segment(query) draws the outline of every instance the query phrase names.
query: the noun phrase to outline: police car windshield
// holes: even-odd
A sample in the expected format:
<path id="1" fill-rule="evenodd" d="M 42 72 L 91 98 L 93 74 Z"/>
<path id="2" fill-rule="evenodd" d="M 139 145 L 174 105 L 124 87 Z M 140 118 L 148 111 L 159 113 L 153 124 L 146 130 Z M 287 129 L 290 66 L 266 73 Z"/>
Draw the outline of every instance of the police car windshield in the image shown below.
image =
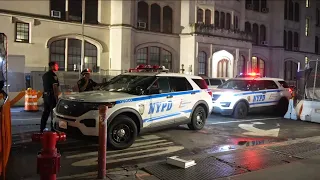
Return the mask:
<path id="1" fill-rule="evenodd" d="M 101 87 L 102 90 L 114 92 L 125 92 L 130 94 L 139 95 L 141 94 L 141 90 L 146 90 L 155 79 L 157 77 L 153 76 L 147 76 L 129 75 L 119 75 L 110 80 L 110 81 Z"/>
<path id="2" fill-rule="evenodd" d="M 248 91 L 250 90 L 253 83 L 253 81 L 251 80 L 229 80 L 224 83 L 218 86 L 218 89 L 231 89 L 244 91 Z"/>

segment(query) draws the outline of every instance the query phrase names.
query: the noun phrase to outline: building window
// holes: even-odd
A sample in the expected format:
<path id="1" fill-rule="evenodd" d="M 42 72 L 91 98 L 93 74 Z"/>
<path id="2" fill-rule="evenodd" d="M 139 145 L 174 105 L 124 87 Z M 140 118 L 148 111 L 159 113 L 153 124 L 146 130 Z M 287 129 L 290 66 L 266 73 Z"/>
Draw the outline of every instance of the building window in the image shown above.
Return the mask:
<path id="1" fill-rule="evenodd" d="M 163 63 L 160 63 L 161 65 L 166 67 L 168 69 L 172 69 L 172 54 L 168 51 L 164 49 L 162 49 L 162 51 L 161 56 L 162 54 L 161 62 Z"/>
<path id="2" fill-rule="evenodd" d="M 55 11 L 60 13 L 60 18 L 58 19 L 62 19 L 65 20 L 66 16 L 65 17 L 66 4 L 66 0 L 50 0 L 50 10 L 51 10 L 50 12 L 51 14 L 51 11 Z M 57 18 L 59 17 L 54 17 Z"/>
<path id="3" fill-rule="evenodd" d="M 59 70 L 64 71 L 65 69 L 65 48 L 66 40 L 64 39 L 60 40 L 58 40 L 51 43 L 49 50 L 50 54 L 50 61 L 54 61 L 58 63 L 59 67 Z"/>
<path id="4" fill-rule="evenodd" d="M 293 19 L 294 12 L 293 11 L 294 5 L 293 4 L 293 0 L 289 0 L 289 12 L 288 19 L 292 21 Z"/>
<path id="5" fill-rule="evenodd" d="M 207 59 L 207 55 L 206 53 L 202 51 L 203 52 L 199 52 L 198 57 L 198 67 L 199 69 L 198 74 L 201 75 L 206 75 L 207 73 L 206 74 L 207 70 L 206 72 Z"/>
<path id="6" fill-rule="evenodd" d="M 86 42 L 85 43 L 84 49 L 85 47 L 84 54 L 84 68 L 88 68 L 92 70 L 94 72 L 100 71 L 99 70 L 97 66 L 97 47 L 90 43 Z"/>
<path id="7" fill-rule="evenodd" d="M 265 25 L 260 25 L 260 41 L 262 42 L 259 42 L 263 44 L 266 40 L 266 29 Z"/>
<path id="8" fill-rule="evenodd" d="M 320 26 L 320 11 L 318 7 L 316 10 L 316 26 Z"/>
<path id="9" fill-rule="evenodd" d="M 136 63 L 137 65 L 146 64 L 155 65 L 164 66 L 168 69 L 172 70 L 172 53 L 169 51 L 165 49 L 158 47 L 154 46 L 150 46 L 150 47 L 141 48 L 137 50 L 136 55 Z"/>
<path id="10" fill-rule="evenodd" d="M 293 35 L 291 31 L 289 31 L 288 34 L 288 50 L 292 50 L 293 42 L 292 44 L 293 36 Z"/>
<path id="11" fill-rule="evenodd" d="M 157 4 L 152 4 L 151 7 L 151 31 L 160 32 L 160 28 L 161 16 L 161 7 Z"/>
<path id="12" fill-rule="evenodd" d="M 286 20 L 287 19 L 288 9 L 288 0 L 285 0 L 284 9 L 284 19 Z"/>
<path id="13" fill-rule="evenodd" d="M 172 33 L 174 29 L 173 26 L 173 11 L 171 7 L 167 6 L 164 6 L 161 10 L 161 8 L 157 3 L 153 3 L 150 8 L 148 4 L 144 1 L 140 1 L 138 2 L 137 21 L 138 19 L 137 24 L 138 29 L 144 30 L 148 30 L 156 32 Z M 149 18 L 149 9 L 151 13 Z M 161 28 L 161 24 L 163 25 Z"/>
<path id="14" fill-rule="evenodd" d="M 259 12 L 260 6 L 260 0 L 253 0 L 253 10 Z"/>
<path id="15" fill-rule="evenodd" d="M 319 37 L 317 36 L 315 36 L 315 53 L 318 54 L 320 53 L 319 44 Z"/>
<path id="16" fill-rule="evenodd" d="M 214 17 L 214 21 L 215 27 L 220 27 L 219 20 L 220 20 L 219 15 L 219 11 L 215 11 Z"/>
<path id="17" fill-rule="evenodd" d="M 245 32 L 250 33 L 251 33 L 251 26 L 250 22 L 245 22 Z"/>
<path id="18" fill-rule="evenodd" d="M 308 17 L 306 18 L 305 31 L 305 36 L 309 36 L 309 32 L 310 18 Z"/>
<path id="19" fill-rule="evenodd" d="M 68 0 L 68 20 L 77 22 L 81 22 L 82 20 L 82 1 L 76 0 Z"/>
<path id="20" fill-rule="evenodd" d="M 165 6 L 163 9 L 163 32 L 166 33 L 172 33 L 172 25 L 173 19 L 172 21 L 173 17 L 173 13 L 172 10 L 169 6 Z"/>
<path id="21" fill-rule="evenodd" d="M 298 68 L 298 64 L 296 62 L 290 61 L 285 61 L 285 68 L 284 79 L 287 80 L 296 80 L 296 73 Z"/>
<path id="22" fill-rule="evenodd" d="M 59 40 L 55 41 L 50 44 L 50 61 L 56 61 L 58 64 L 60 68 L 59 69 L 63 71 L 67 68 L 67 71 L 79 71 L 81 63 L 81 40 L 69 38 L 66 40 L 67 39 Z M 86 41 L 85 40 L 84 53 L 84 68 L 89 68 L 94 72 L 100 71 L 97 65 L 97 56 L 98 54 L 97 47 L 90 43 Z M 65 61 L 67 61 L 67 66 L 65 66 Z M 66 50 L 66 46 L 67 48 L 67 53 Z"/>
<path id="23" fill-rule="evenodd" d="M 231 27 L 231 15 L 232 14 L 228 13 L 226 15 L 226 28 L 228 31 Z"/>
<path id="24" fill-rule="evenodd" d="M 239 26 L 238 25 L 239 21 L 238 23 L 238 17 L 236 16 L 234 16 L 234 29 L 237 30 Z"/>
<path id="25" fill-rule="evenodd" d="M 30 31 L 29 28 L 29 24 L 27 23 L 20 22 L 16 22 L 16 36 L 15 41 L 18 42 L 22 42 L 29 43 L 29 35 Z"/>
<path id="26" fill-rule="evenodd" d="M 139 1 L 141 2 L 138 2 L 138 22 L 137 27 L 140 29 L 144 29 L 148 30 L 149 29 L 148 26 L 148 17 L 149 17 L 148 15 L 149 7 L 147 3 L 143 1 Z"/>
<path id="27" fill-rule="evenodd" d="M 211 10 L 206 9 L 205 12 L 205 23 L 206 25 L 210 25 L 211 23 Z"/>
<path id="28" fill-rule="evenodd" d="M 259 45 L 258 41 L 259 43 L 259 28 L 257 24 L 255 24 L 257 23 L 253 24 L 253 36 L 252 34 L 253 38 L 252 36 L 253 42 L 255 45 Z"/>
<path id="29" fill-rule="evenodd" d="M 142 48 L 138 50 L 136 54 L 137 54 L 136 59 L 137 66 L 138 65 L 143 65 L 147 64 L 148 56 L 148 48 L 146 47 L 147 48 Z"/>
<path id="30" fill-rule="evenodd" d="M 246 71 L 246 64 L 245 57 L 242 55 L 241 55 L 239 60 L 238 63 L 238 74 L 243 73 L 247 72 Z"/>
<path id="31" fill-rule="evenodd" d="M 228 71 L 229 61 L 227 59 L 223 59 L 219 61 L 218 64 L 218 68 L 216 69 L 218 69 L 217 73 L 217 77 L 228 77 L 229 73 L 228 75 Z"/>
<path id="32" fill-rule="evenodd" d="M 81 59 L 81 41 L 77 39 L 68 39 L 68 52 L 67 71 L 73 71 L 78 70 L 80 69 Z"/>
<path id="33" fill-rule="evenodd" d="M 283 39 L 283 43 L 284 49 L 287 49 L 287 33 L 284 29 Z"/>
<path id="34" fill-rule="evenodd" d="M 220 24 L 220 28 L 223 29 L 225 28 L 225 13 L 223 12 L 221 12 Z"/>
<path id="35" fill-rule="evenodd" d="M 197 23 L 202 23 L 203 21 L 204 14 L 203 16 L 204 13 L 203 10 L 199 8 L 197 11 Z"/>
<path id="36" fill-rule="evenodd" d="M 260 58 L 256 57 L 252 57 L 251 66 L 251 70 L 252 72 L 256 72 L 260 73 L 261 76 L 265 76 L 265 61 Z"/>
<path id="37" fill-rule="evenodd" d="M 94 24 L 98 24 L 98 0 L 86 0 L 85 3 L 85 23 Z"/>
<path id="38" fill-rule="evenodd" d="M 310 6 L 310 0 L 305 0 L 306 2 L 306 8 L 309 8 Z"/>
<path id="39" fill-rule="evenodd" d="M 294 15 L 296 23 L 297 22 L 299 22 L 300 18 L 300 7 L 299 2 L 296 2 L 295 5 L 295 10 Z"/>
<path id="40" fill-rule="evenodd" d="M 263 9 L 267 8 L 267 0 L 261 0 L 261 7 L 260 11 L 263 12 Z"/>
<path id="41" fill-rule="evenodd" d="M 294 32 L 294 44 L 293 42 L 294 46 L 294 50 L 297 51 L 299 50 L 299 34 L 296 32 Z"/>

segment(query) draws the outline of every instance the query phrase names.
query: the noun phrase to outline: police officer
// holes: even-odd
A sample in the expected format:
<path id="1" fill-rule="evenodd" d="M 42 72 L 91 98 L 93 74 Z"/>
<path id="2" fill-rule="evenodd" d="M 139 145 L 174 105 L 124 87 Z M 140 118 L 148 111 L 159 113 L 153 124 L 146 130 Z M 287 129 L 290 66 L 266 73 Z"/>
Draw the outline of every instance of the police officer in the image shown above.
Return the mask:
<path id="1" fill-rule="evenodd" d="M 99 84 L 97 83 L 90 78 L 91 71 L 90 69 L 86 69 L 82 71 L 81 74 L 83 76 L 77 83 L 79 91 L 79 92 L 90 91 L 95 90 L 93 89 L 101 84 Z"/>
<path id="2" fill-rule="evenodd" d="M 51 131 L 54 131 L 52 122 L 53 118 L 53 110 L 56 105 L 58 101 L 58 91 L 59 83 L 57 75 L 55 73 L 59 68 L 57 63 L 55 62 L 50 62 L 49 65 L 49 71 L 44 74 L 42 78 L 43 80 L 43 86 L 44 90 L 43 94 L 44 106 L 44 110 L 42 115 L 41 122 L 40 132 L 44 132 L 43 131 L 46 127 L 47 121 L 50 114 L 51 114 Z"/>

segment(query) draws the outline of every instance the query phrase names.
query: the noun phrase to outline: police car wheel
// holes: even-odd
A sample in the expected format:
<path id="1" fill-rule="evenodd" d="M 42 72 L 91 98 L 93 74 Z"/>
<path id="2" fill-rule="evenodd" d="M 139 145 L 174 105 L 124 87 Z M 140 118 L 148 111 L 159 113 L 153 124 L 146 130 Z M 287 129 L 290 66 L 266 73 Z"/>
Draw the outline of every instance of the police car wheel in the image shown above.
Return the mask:
<path id="1" fill-rule="evenodd" d="M 206 112 L 204 108 L 200 106 L 196 107 L 192 115 L 191 119 L 191 123 L 188 124 L 188 127 L 192 130 L 200 130 L 204 127 L 206 120 Z"/>
<path id="2" fill-rule="evenodd" d="M 243 102 L 239 102 L 236 106 L 233 113 L 233 117 L 237 119 L 242 119 L 246 117 L 248 113 L 248 109 L 247 105 Z"/>
<path id="3" fill-rule="evenodd" d="M 119 150 L 121 149 L 125 149 L 131 146 L 134 142 L 137 136 L 138 131 L 135 122 L 129 117 L 124 115 L 120 115 L 113 119 L 112 121 L 108 128 L 108 134 L 107 139 L 108 147 Z"/>

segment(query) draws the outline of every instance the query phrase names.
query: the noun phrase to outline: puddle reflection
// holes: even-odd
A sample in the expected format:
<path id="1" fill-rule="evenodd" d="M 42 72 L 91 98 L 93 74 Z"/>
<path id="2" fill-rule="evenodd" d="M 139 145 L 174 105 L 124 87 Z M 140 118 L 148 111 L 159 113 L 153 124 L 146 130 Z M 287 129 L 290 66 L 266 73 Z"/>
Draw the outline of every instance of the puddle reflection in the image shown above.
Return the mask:
<path id="1" fill-rule="evenodd" d="M 268 139 L 264 138 L 233 138 L 229 141 L 232 142 L 229 144 L 213 146 L 213 147 L 205 151 L 208 153 L 214 153 L 221 152 L 230 151 L 247 147 L 251 146 L 255 146 L 268 144 L 286 141 L 295 140 L 295 138 L 272 138 Z"/>

